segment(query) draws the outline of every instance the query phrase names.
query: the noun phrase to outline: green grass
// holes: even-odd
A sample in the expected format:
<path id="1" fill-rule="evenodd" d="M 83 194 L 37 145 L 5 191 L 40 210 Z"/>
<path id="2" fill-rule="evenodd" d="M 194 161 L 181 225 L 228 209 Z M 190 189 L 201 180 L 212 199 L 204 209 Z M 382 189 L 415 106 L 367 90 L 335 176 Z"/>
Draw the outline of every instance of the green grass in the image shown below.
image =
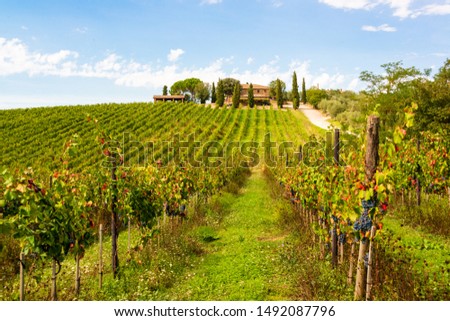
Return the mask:
<path id="1" fill-rule="evenodd" d="M 405 225 L 402 221 L 391 214 L 384 219 L 384 227 L 379 238 L 375 241 L 375 251 L 377 258 L 377 263 L 380 268 L 379 274 L 375 273 L 377 279 L 375 283 L 374 295 L 376 300 L 448 300 L 450 296 L 450 244 L 448 238 L 442 236 L 429 233 L 421 229 Z"/>
<path id="2" fill-rule="evenodd" d="M 383 220 L 388 231 L 390 231 L 395 235 L 397 242 L 404 246 L 404 251 L 406 252 L 419 262 L 418 263 L 415 268 L 422 268 L 431 272 L 439 272 L 442 267 L 450 267 L 450 240 L 444 237 L 424 232 L 419 229 L 405 225 L 398 219 L 391 217 L 387 217 Z M 428 263 L 426 267 L 423 264 L 424 260 Z"/>
<path id="3" fill-rule="evenodd" d="M 213 237 L 204 242 L 207 255 L 201 258 L 201 263 L 194 269 L 189 269 L 184 276 L 183 281 L 176 284 L 159 298 L 167 300 L 286 300 L 290 298 L 289 285 L 292 280 L 284 273 L 283 264 L 280 257 L 286 236 L 279 228 L 277 213 L 274 200 L 269 197 L 269 186 L 261 171 L 255 171 L 239 195 L 225 194 L 219 199 L 227 214 L 218 228 L 214 231 L 208 230 Z M 205 228 L 202 228 L 200 233 L 204 238 Z"/>
<path id="4" fill-rule="evenodd" d="M 295 279 L 287 266 L 287 253 L 292 235 L 282 228 L 280 208 L 283 204 L 289 206 L 284 199 L 274 199 L 271 195 L 271 187 L 261 170 L 255 170 L 247 181 L 241 180 L 242 187 L 237 193 L 225 192 L 215 196 L 205 205 L 200 204 L 200 212 L 192 215 L 184 224 L 172 224 L 169 220 L 162 231 L 160 245 L 156 239 L 141 249 L 127 251 L 127 231 L 120 232 L 119 241 L 120 279 L 113 279 L 110 267 L 110 256 L 111 240 L 107 235 L 104 239 L 103 247 L 104 277 L 102 290 L 98 285 L 98 244 L 94 244 L 87 249 L 85 257 L 81 261 L 81 294 L 76 296 L 73 289 L 74 281 L 75 262 L 69 257 L 64 261 L 61 272 L 58 276 L 58 299 L 63 300 L 288 300 L 294 297 L 293 287 Z M 26 300 L 50 300 L 51 264 L 47 261 L 44 266 L 38 265 L 34 272 L 26 276 Z M 18 277 L 8 284 L 8 291 L 3 291 L 0 300 L 18 300 Z M 139 231 L 132 228 L 131 239 L 132 248 L 139 243 Z"/>

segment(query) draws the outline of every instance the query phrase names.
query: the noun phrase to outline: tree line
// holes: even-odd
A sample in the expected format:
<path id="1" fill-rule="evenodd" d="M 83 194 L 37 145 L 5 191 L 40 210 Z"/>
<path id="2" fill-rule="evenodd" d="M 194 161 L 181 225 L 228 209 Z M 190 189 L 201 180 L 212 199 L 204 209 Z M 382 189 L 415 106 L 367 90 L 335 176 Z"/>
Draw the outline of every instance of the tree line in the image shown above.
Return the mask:
<path id="1" fill-rule="evenodd" d="M 189 78 L 177 81 L 169 89 L 165 84 L 162 95 L 185 95 L 185 100 L 197 102 L 204 104 L 208 100 L 220 107 L 222 107 L 231 98 L 231 105 L 237 108 L 240 104 L 240 96 L 242 88 L 239 80 L 229 77 L 218 80 L 217 85 L 213 82 L 211 85 L 197 78 Z M 301 92 L 299 89 L 296 72 L 294 72 L 292 78 L 292 91 L 286 91 L 286 83 L 279 79 L 274 80 L 269 83 L 269 97 L 277 102 L 277 106 L 281 109 L 286 101 L 292 101 L 294 109 L 298 109 L 300 102 L 306 104 L 307 99 L 305 80 L 303 77 Z M 249 84 L 247 103 L 252 109 L 256 103 L 254 94 L 253 83 Z"/>

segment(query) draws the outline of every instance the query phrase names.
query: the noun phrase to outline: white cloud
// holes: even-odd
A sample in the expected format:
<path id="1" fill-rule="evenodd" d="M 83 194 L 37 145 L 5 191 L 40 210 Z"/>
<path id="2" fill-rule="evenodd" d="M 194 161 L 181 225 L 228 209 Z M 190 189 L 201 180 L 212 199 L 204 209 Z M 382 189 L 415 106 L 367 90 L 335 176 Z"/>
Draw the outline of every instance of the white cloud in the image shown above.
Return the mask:
<path id="1" fill-rule="evenodd" d="M 385 4 L 386 4 L 394 10 L 393 15 L 394 16 L 402 18 L 408 18 L 412 13 L 410 7 L 412 3 L 412 0 L 385 0 L 381 2 Z"/>
<path id="2" fill-rule="evenodd" d="M 447 4 L 433 4 L 425 6 L 413 14 L 412 17 L 415 18 L 421 15 L 446 15 L 450 14 L 450 3 L 445 3 Z"/>
<path id="3" fill-rule="evenodd" d="M 170 62 L 174 62 L 178 60 L 182 54 L 183 55 L 185 53 L 184 50 L 180 49 L 171 49 L 169 54 L 168 54 L 167 58 Z"/>
<path id="4" fill-rule="evenodd" d="M 437 52 L 435 53 L 430 54 L 433 56 L 440 57 L 446 57 L 450 56 L 450 53 Z"/>
<path id="5" fill-rule="evenodd" d="M 222 0 L 202 0 L 201 3 L 201 5 L 211 5 L 218 4 L 222 2 Z"/>
<path id="6" fill-rule="evenodd" d="M 335 8 L 344 9 L 370 9 L 377 5 L 377 1 L 369 0 L 319 0 L 319 2 L 331 6 Z"/>
<path id="7" fill-rule="evenodd" d="M 99 72 L 118 71 L 121 69 L 121 63 L 119 62 L 120 58 L 115 54 L 111 54 L 103 60 L 95 64 L 95 70 Z"/>
<path id="8" fill-rule="evenodd" d="M 446 15 L 450 14 L 450 0 L 445 0 L 445 4 L 441 1 L 435 0 L 434 3 L 423 6 L 417 4 L 421 1 L 415 0 L 318 0 L 319 2 L 338 9 L 351 10 L 370 10 L 376 7 L 383 6 L 388 6 L 393 10 L 392 15 L 401 19 L 410 18 L 415 18 L 422 15 Z"/>
<path id="9" fill-rule="evenodd" d="M 114 53 L 109 54 L 103 59 L 89 63 L 80 63 L 79 53 L 68 50 L 61 50 L 54 53 L 41 53 L 31 52 L 27 46 L 21 40 L 0 38 L 0 76 L 6 76 L 16 74 L 27 74 L 31 76 L 48 75 L 62 77 L 74 77 L 108 79 L 120 86 L 160 89 L 164 85 L 169 85 L 180 79 L 195 77 L 207 82 L 216 82 L 219 78 L 232 77 L 238 79 L 242 82 L 251 82 L 255 84 L 267 85 L 271 81 L 277 78 L 282 80 L 290 87 L 292 80 L 292 75 L 295 70 L 298 77 L 306 79 L 307 87 L 318 84 L 322 88 L 346 88 L 347 82 L 351 82 L 354 76 L 348 76 L 338 73 L 331 74 L 324 70 L 316 74 L 310 72 L 310 61 L 292 60 L 287 68 L 280 68 L 280 57 L 276 56 L 270 61 L 257 66 L 252 65 L 252 69 L 239 70 L 235 65 L 233 56 L 220 58 L 200 67 L 181 67 L 175 64 L 161 65 L 143 64 L 132 60 L 128 60 Z M 352 87 L 352 82 L 347 86 Z"/>
<path id="10" fill-rule="evenodd" d="M 272 0 L 272 5 L 273 7 L 278 8 L 282 6 L 283 6 L 283 2 L 280 0 Z"/>
<path id="11" fill-rule="evenodd" d="M 87 27 L 78 27 L 73 30 L 78 33 L 83 34 L 87 33 L 88 29 Z"/>
<path id="12" fill-rule="evenodd" d="M 362 30 L 372 32 L 377 32 L 381 31 L 386 32 L 394 32 L 398 30 L 394 27 L 390 26 L 387 24 L 383 24 L 379 26 L 374 26 L 366 25 L 362 26 Z"/>
<path id="13" fill-rule="evenodd" d="M 354 91 L 358 89 L 359 81 L 359 79 L 357 78 L 353 78 L 355 79 L 352 79 L 347 87 L 348 90 L 350 90 Z"/>
<path id="14" fill-rule="evenodd" d="M 21 28 L 22 30 L 27 31 L 28 29 L 28 27 L 24 25 L 22 25 Z"/>
<path id="15" fill-rule="evenodd" d="M 63 63 L 70 59 L 74 59 L 78 58 L 78 53 L 73 51 L 63 50 L 50 54 L 43 54 L 30 52 L 25 44 L 17 38 L 11 39 L 0 38 L 0 76 L 5 76 L 18 73 L 27 73 L 31 76 L 38 74 L 56 75 L 61 68 Z"/>
<path id="16" fill-rule="evenodd" d="M 254 61 L 255 60 L 251 57 L 250 56 L 247 60 L 247 64 L 252 64 Z"/>

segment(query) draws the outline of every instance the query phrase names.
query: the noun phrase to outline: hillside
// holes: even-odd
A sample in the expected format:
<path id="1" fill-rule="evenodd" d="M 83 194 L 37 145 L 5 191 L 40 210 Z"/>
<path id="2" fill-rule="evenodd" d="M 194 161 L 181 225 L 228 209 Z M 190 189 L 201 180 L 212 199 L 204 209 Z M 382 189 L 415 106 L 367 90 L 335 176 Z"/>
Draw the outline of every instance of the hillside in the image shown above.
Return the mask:
<path id="1" fill-rule="evenodd" d="M 376 148 L 380 158 L 375 178 L 365 182 L 364 137 L 343 137 L 339 166 L 333 157 L 332 135 L 310 124 L 301 111 L 264 109 L 225 109 L 193 104 L 160 103 L 154 104 L 135 103 L 64 107 L 1 111 L 2 164 L 0 199 L 1 300 L 25 298 L 35 300 L 232 300 L 340 300 L 365 299 L 353 295 L 356 277 L 370 265 L 374 270 L 366 278 L 374 286 L 367 299 L 382 300 L 447 300 L 449 296 L 449 238 L 450 220 L 448 214 L 448 144 L 432 134 L 423 135 L 421 152 L 417 152 L 416 142 L 399 129 L 394 143 L 386 141 Z M 417 206 L 417 178 L 422 182 L 421 204 Z M 357 247 L 373 255 L 373 263 L 358 253 Z M 16 264 L 21 252 L 25 265 Z M 26 275 L 21 288 L 20 269 Z M 363 249 L 369 242 L 372 249 Z"/>
<path id="2" fill-rule="evenodd" d="M 78 143 L 79 157 L 73 160 L 72 167 L 76 170 L 100 165 L 103 158 L 99 137 L 101 132 L 105 133 L 109 140 L 124 144 L 126 160 L 131 164 L 151 164 L 160 159 L 166 160 L 173 156 L 164 142 L 173 142 L 176 134 L 180 141 L 186 141 L 190 135 L 203 145 L 209 141 L 217 141 L 226 144 L 230 142 L 263 142 L 265 134 L 270 133 L 272 141 L 290 141 L 297 145 L 311 135 L 320 133 L 319 129 L 309 124 L 300 112 L 289 111 L 249 109 L 216 109 L 192 103 L 187 104 L 165 103 L 133 103 L 131 104 L 112 104 L 7 110 L 1 110 L 0 134 L 2 159 L 1 164 L 10 168 L 17 168 L 31 167 L 43 169 L 51 169 L 53 161 L 62 155 L 65 143 L 72 139 Z M 148 159 L 144 161 L 144 154 Z M 153 146 L 153 155 L 150 154 Z"/>

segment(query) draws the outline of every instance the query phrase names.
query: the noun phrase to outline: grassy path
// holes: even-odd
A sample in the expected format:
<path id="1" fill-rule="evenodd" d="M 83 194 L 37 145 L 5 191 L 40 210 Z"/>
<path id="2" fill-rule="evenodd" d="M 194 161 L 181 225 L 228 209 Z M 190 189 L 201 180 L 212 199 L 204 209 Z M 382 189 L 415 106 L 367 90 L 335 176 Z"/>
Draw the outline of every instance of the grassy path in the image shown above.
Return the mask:
<path id="1" fill-rule="evenodd" d="M 289 300 L 289 279 L 282 266 L 282 250 L 285 237 L 277 226 L 276 201 L 270 195 L 270 188 L 261 171 L 255 171 L 244 186 L 239 195 L 226 194 L 222 198 L 222 202 L 228 213 L 221 224 L 216 236 L 218 239 L 206 245 L 207 254 L 202 258 L 202 262 L 194 268 L 186 271 L 185 278 L 165 293 L 161 299 L 176 300 Z"/>

